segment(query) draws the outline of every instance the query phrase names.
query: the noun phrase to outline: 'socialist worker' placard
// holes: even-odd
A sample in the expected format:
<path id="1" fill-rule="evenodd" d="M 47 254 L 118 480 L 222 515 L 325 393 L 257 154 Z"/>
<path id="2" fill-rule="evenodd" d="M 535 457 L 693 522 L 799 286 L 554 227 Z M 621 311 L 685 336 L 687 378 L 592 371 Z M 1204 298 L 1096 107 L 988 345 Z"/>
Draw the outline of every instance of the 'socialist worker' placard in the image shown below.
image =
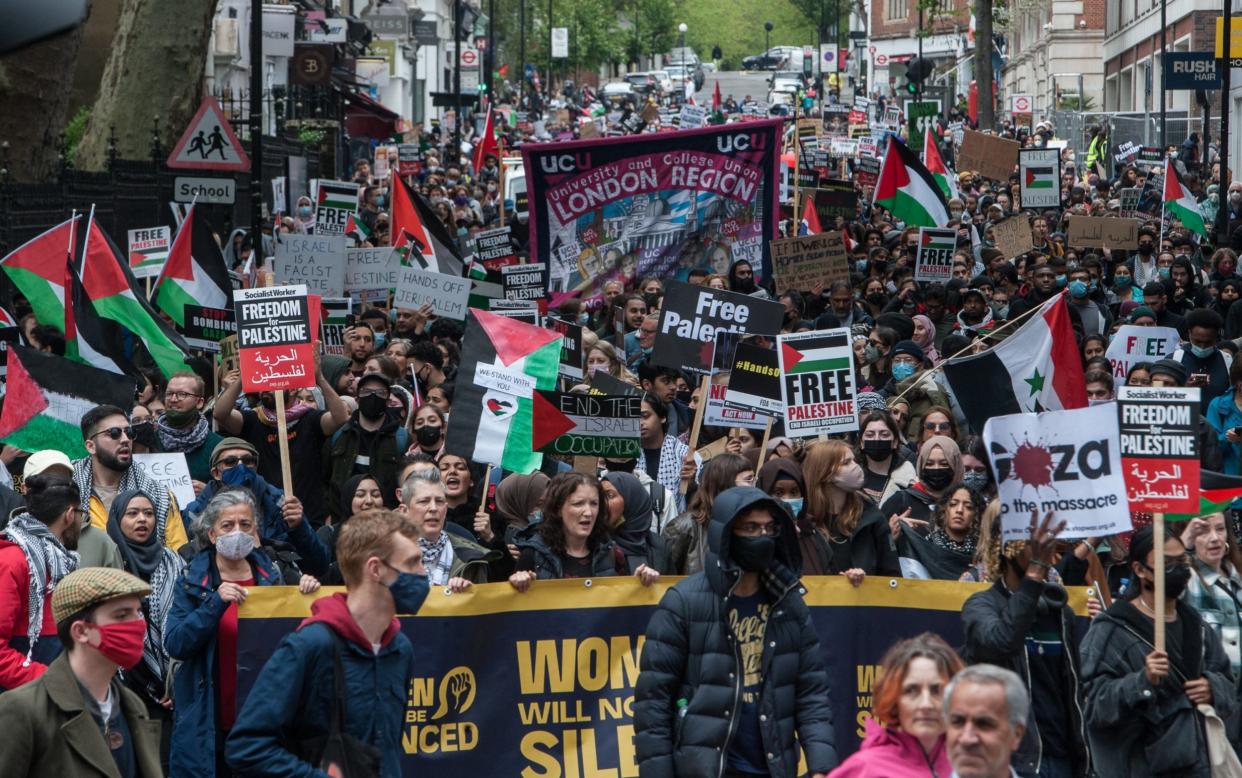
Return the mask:
<path id="1" fill-rule="evenodd" d="M 1122 470 L 1130 511 L 1158 512 L 1193 514 L 1199 511 L 1200 458 L 1198 448 L 1199 388 L 1118 386 L 1117 398 Z"/>
<path id="2" fill-rule="evenodd" d="M 782 390 L 786 413 L 785 431 L 791 437 L 805 437 L 856 431 L 858 427 L 853 357 L 848 328 L 779 335 L 778 342 Z"/>
<path id="3" fill-rule="evenodd" d="M 313 386 L 315 382 L 314 356 L 306 286 L 299 285 L 235 290 L 234 295 L 243 389 L 248 392 L 294 389 Z"/>

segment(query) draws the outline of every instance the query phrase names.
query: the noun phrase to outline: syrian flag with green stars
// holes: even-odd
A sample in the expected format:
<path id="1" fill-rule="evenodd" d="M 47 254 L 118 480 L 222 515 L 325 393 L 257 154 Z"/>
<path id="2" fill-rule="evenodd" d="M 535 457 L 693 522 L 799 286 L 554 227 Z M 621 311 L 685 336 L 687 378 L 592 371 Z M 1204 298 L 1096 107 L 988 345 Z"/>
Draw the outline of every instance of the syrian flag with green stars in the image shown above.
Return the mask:
<path id="1" fill-rule="evenodd" d="M 874 196 L 874 203 L 888 209 L 896 219 L 902 221 L 907 226 L 943 227 L 949 222 L 950 216 L 946 200 L 931 172 L 919 161 L 918 157 L 894 136 L 890 135 L 887 150 L 884 157 Z"/>
<path id="2" fill-rule="evenodd" d="M 542 464 L 542 454 L 533 450 L 533 420 L 532 399 L 534 390 L 555 390 L 560 360 L 562 338 L 559 333 L 472 308 L 468 316 L 462 344 L 462 357 L 446 449 L 477 462 L 491 464 L 510 472 L 531 473 Z"/>
<path id="3" fill-rule="evenodd" d="M 944 373 L 950 387 L 972 428 L 980 434 L 988 418 L 1004 415 L 1079 408 L 1087 406 L 1084 375 L 1064 292 L 1045 303 L 1019 328 L 997 345 L 980 354 L 955 358 L 944 363 Z"/>
<path id="4" fill-rule="evenodd" d="M 1171 159 L 1166 162 L 1163 198 L 1165 210 L 1176 218 L 1187 228 L 1207 239 L 1208 235 L 1206 223 L 1201 209 L 1193 194 L 1181 181 Z"/>
<path id="5" fill-rule="evenodd" d="M 10 344 L 8 349 L 7 380 L 3 408 L 0 414 L 0 441 L 28 452 L 50 449 L 63 452 L 73 460 L 87 456 L 79 426 L 84 414 L 98 405 L 110 404 L 125 408 L 132 406 L 136 387 L 135 379 L 22 346 Z"/>

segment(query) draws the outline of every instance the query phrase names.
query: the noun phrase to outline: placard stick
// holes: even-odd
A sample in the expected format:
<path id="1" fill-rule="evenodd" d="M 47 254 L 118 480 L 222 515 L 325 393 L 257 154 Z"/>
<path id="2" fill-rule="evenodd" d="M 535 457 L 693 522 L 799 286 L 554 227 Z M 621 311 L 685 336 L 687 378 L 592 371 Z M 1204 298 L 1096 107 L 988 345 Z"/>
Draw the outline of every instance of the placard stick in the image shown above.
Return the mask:
<path id="1" fill-rule="evenodd" d="M 488 464 L 483 482 L 482 496 L 479 507 L 479 512 L 485 512 L 488 498 L 488 493 L 490 486 L 490 478 L 493 467 L 493 464 Z"/>
<path id="2" fill-rule="evenodd" d="M 499 164 L 499 176 L 497 189 L 497 193 L 500 207 L 499 210 L 499 225 L 502 229 L 505 225 L 504 187 L 505 169 L 505 165 Z"/>
<path id="3" fill-rule="evenodd" d="M 279 451 L 281 463 L 281 472 L 283 488 L 286 495 L 293 495 L 293 491 L 287 430 L 287 424 L 285 416 L 285 405 L 284 390 L 273 390 L 276 406 L 275 410 L 277 418 Z"/>
<path id="4" fill-rule="evenodd" d="M 1165 648 L 1165 559 L 1164 554 L 1165 536 L 1164 513 L 1154 513 L 1153 518 L 1153 543 L 1154 557 L 1153 574 L 1155 579 L 1154 604 L 1153 602 L 1155 650 L 1163 652 Z"/>
<path id="5" fill-rule="evenodd" d="M 693 462 L 707 403 L 708 389 L 708 374 L 703 374 L 700 379 L 698 408 L 697 406 L 690 436 L 688 440 L 689 446 L 686 458 L 683 464 Z M 691 482 L 691 478 L 682 478 L 680 486 L 680 494 L 685 495 L 688 491 Z"/>
<path id="6" fill-rule="evenodd" d="M 285 406 L 284 390 L 273 390 L 275 400 L 278 431 L 278 447 L 281 463 L 282 484 L 285 495 L 292 496 L 293 492 Z M 262 286 L 272 286 L 274 281 L 274 275 L 269 273 L 264 276 Z"/>
<path id="7" fill-rule="evenodd" d="M 760 449 L 759 462 L 759 466 L 762 467 L 766 460 L 766 452 L 770 437 L 773 424 L 773 417 L 768 415 Z"/>

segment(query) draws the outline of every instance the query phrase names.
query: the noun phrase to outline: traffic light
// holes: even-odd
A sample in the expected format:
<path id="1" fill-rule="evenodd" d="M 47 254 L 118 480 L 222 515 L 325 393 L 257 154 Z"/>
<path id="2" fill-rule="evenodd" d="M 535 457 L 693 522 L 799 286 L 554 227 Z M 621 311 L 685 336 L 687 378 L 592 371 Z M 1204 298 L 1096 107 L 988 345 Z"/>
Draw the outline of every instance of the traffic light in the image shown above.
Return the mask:
<path id="1" fill-rule="evenodd" d="M 907 61 L 906 80 L 906 91 L 915 96 L 921 92 L 923 83 L 934 71 L 934 63 L 928 59 L 916 56 Z"/>

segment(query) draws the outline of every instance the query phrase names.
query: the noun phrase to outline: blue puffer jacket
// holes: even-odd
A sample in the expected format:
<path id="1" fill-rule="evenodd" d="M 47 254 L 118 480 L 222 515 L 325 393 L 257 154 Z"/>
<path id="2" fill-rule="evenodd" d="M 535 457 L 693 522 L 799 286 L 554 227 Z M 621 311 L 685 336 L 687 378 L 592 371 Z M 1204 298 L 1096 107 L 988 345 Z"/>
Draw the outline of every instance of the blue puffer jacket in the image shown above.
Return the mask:
<path id="1" fill-rule="evenodd" d="M 378 749 L 381 754 L 381 775 L 385 778 L 401 777 L 402 731 L 409 680 L 414 674 L 413 647 L 394 618 L 382 638 L 378 654 L 373 652 L 370 643 L 347 609 L 345 594 L 337 594 L 317 600 L 312 606 L 313 616 L 284 638 L 259 675 L 227 740 L 226 751 L 229 765 L 243 775 L 288 778 L 317 778 L 324 774 L 289 751 L 287 745 L 325 736 L 329 730 L 332 707 L 335 703 L 333 646 L 339 637 L 346 694 L 344 725 L 345 732 Z"/>
<path id="2" fill-rule="evenodd" d="M 298 566 L 301 571 L 321 579 L 326 578 L 331 562 L 330 553 L 306 518 L 294 529 L 290 530 L 284 520 L 281 505 L 284 494 L 283 490 L 272 485 L 252 470 L 251 476 L 241 488 L 247 488 L 255 497 L 259 507 L 259 532 L 265 543 L 289 543 L 299 555 Z M 182 513 L 188 524 L 190 515 L 197 516 L 217 493 L 231 487 L 213 479 L 208 481 L 196 500 L 188 505 Z M 193 538 L 193 531 L 187 525 L 187 536 Z"/>
<path id="3" fill-rule="evenodd" d="M 169 773 L 170 778 L 208 778 L 215 775 L 216 762 L 215 665 L 218 625 L 228 606 L 216 591 L 221 581 L 215 561 L 214 546 L 204 549 L 195 556 L 176 583 L 164 633 L 165 647 L 170 656 L 183 662 L 174 679 L 174 712 Z M 257 586 L 281 585 L 283 581 L 275 565 L 262 551 L 255 550 L 248 557 Z"/>
<path id="4" fill-rule="evenodd" d="M 759 728 L 771 778 L 793 778 L 798 774 L 799 744 L 805 750 L 810 773 L 827 773 L 837 765 L 826 669 L 821 648 L 799 585 L 800 557 L 794 523 L 786 510 L 766 493 L 751 487 L 735 487 L 722 492 L 714 501 L 709 529 L 709 551 L 704 570 L 673 586 L 663 598 L 648 626 L 635 695 L 635 745 L 643 778 L 721 777 L 741 704 L 743 668 L 740 652 L 726 619 L 729 596 L 743 573 L 730 559 L 728 547 L 733 519 L 752 508 L 768 508 L 782 525 L 775 559 L 759 577 L 772 605 L 763 637 L 762 686 L 758 700 Z M 685 710 L 678 710 L 679 700 L 686 700 Z"/>

